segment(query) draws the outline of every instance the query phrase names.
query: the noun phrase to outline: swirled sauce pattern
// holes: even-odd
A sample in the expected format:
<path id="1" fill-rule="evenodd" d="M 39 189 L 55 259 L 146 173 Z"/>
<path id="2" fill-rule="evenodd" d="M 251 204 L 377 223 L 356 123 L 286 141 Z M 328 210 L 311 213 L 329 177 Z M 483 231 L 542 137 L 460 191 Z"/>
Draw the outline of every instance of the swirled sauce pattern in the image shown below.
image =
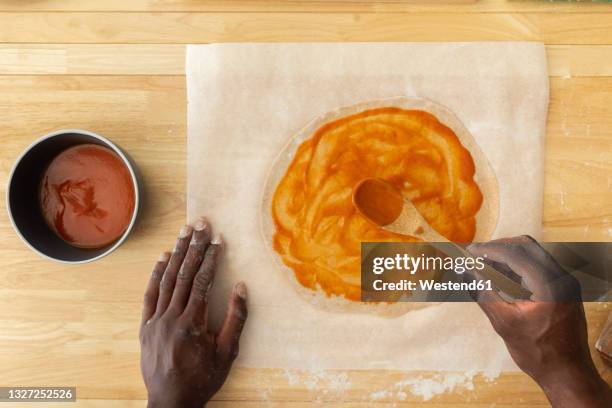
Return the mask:
<path id="1" fill-rule="evenodd" d="M 341 296 L 357 302 L 360 298 L 360 242 L 403 242 L 418 241 L 413 237 L 387 232 L 360 215 L 353 206 L 351 196 L 353 187 L 363 178 L 381 178 L 409 197 L 431 226 L 448 239 L 457 242 L 468 242 L 473 240 L 476 230 L 476 215 L 482 203 L 482 194 L 474 179 L 475 165 L 471 156 L 452 130 L 438 121 L 436 117 L 425 111 L 387 107 L 368 110 L 332 121 L 324 125 L 298 147 L 294 157 L 277 187 L 272 198 L 272 215 L 276 230 L 273 239 L 273 245 L 285 264 L 294 271 L 296 279 L 305 287 L 315 290 L 319 287 L 325 294 Z"/>

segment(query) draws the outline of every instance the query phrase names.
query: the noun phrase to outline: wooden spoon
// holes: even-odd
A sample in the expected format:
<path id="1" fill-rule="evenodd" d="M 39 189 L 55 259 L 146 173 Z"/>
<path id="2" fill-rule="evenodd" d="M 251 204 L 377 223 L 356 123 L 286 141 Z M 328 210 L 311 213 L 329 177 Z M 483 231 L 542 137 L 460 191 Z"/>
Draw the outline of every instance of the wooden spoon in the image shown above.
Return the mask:
<path id="1" fill-rule="evenodd" d="M 400 234 L 413 236 L 426 241 L 434 241 L 447 242 L 448 240 L 431 227 L 417 209 L 410 199 L 406 198 L 388 182 L 378 178 L 367 178 L 362 180 L 354 187 L 352 197 L 354 205 L 363 216 L 388 231 Z"/>
<path id="2" fill-rule="evenodd" d="M 411 200 L 405 197 L 393 186 L 384 180 L 376 178 L 367 178 L 362 180 L 354 187 L 352 197 L 353 204 L 362 215 L 382 228 L 395 233 L 413 236 L 429 243 L 434 247 L 449 256 L 473 258 L 471 254 L 462 247 L 449 241 L 430 226 L 414 205 Z M 485 264 L 484 269 L 477 272 L 485 279 L 489 279 L 503 292 L 515 299 L 528 299 L 532 294 L 517 282 L 489 265 Z"/>

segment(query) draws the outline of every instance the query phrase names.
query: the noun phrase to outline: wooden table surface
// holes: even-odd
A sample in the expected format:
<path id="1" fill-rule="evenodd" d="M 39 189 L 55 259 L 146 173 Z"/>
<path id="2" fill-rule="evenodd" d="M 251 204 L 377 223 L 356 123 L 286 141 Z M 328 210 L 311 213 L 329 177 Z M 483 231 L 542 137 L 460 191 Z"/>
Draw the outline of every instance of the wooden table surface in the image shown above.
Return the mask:
<path id="1" fill-rule="evenodd" d="M 139 372 L 138 325 L 142 295 L 152 261 L 171 244 L 185 218 L 186 156 L 186 99 L 184 69 L 184 43 L 255 41 L 442 41 L 519 40 L 542 41 L 547 44 L 551 92 L 546 144 L 544 229 L 546 240 L 612 240 L 612 6 L 601 4 L 451 0 L 445 1 L 300 1 L 58 0 L 40 1 L 0 0 L 0 194 L 5 195 L 7 177 L 16 157 L 33 140 L 50 131 L 68 127 L 88 129 L 108 136 L 130 152 L 144 175 L 145 204 L 140 221 L 130 239 L 112 255 L 89 265 L 68 266 L 43 260 L 26 248 L 11 229 L 3 199 L 0 205 L 0 253 L 4 265 L 0 270 L 0 386 L 78 386 L 78 407 L 143 407 L 146 395 Z M 320 395 L 301 383 L 289 383 L 283 371 L 238 369 L 210 406 L 225 407 L 285 406 L 304 407 L 317 401 L 325 406 L 384 406 L 397 400 L 395 393 L 369 402 L 368 395 L 400 380 L 400 372 L 349 372 L 350 390 L 339 391 L 323 380 L 317 385 L 330 391 Z M 508 373 L 490 383 L 478 376 L 473 391 L 462 389 L 425 401 L 409 394 L 396 405 L 421 403 L 427 406 L 547 406 L 546 399 L 534 383 L 523 373 Z M 608 315 L 608 303 L 586 303 L 591 345 Z"/>

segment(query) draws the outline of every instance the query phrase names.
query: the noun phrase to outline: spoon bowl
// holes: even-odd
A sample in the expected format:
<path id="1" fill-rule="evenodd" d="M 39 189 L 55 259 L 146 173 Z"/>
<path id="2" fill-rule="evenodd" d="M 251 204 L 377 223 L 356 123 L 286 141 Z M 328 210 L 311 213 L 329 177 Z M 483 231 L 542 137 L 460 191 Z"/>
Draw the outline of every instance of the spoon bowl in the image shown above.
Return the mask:
<path id="1" fill-rule="evenodd" d="M 398 234 L 414 236 L 425 241 L 448 241 L 434 229 L 429 224 L 421 214 L 411 200 L 404 196 L 391 184 L 381 178 L 367 178 L 362 180 L 354 187 L 352 197 L 353 203 L 361 215 L 384 229 Z"/>

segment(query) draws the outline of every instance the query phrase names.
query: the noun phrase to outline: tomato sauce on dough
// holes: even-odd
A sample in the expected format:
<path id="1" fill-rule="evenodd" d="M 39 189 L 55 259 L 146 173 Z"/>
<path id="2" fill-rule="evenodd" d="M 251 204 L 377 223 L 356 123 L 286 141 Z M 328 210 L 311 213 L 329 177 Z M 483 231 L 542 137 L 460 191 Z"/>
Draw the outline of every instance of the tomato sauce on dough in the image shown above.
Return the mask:
<path id="1" fill-rule="evenodd" d="M 404 196 L 410 199 L 431 226 L 449 240 L 456 242 L 471 242 L 476 234 L 476 215 L 482 204 L 483 196 L 474 179 L 475 165 L 471 155 L 451 129 L 443 124 L 433 115 L 424 111 L 388 107 L 368 110 L 332 121 L 324 125 L 298 147 L 293 159 L 275 190 L 272 202 L 272 216 L 276 229 L 273 239 L 273 246 L 287 266 L 291 268 L 300 284 L 312 290 L 320 289 L 329 296 L 334 295 L 356 301 L 360 300 L 360 242 L 402 242 L 419 241 L 416 237 L 392 233 L 371 222 L 358 212 L 352 201 L 352 191 L 356 184 L 365 178 L 379 178 L 389 183 Z M 402 209 L 392 208 L 380 223 L 385 224 Z M 374 200 L 370 204 L 376 206 L 381 204 L 380 200 Z"/>
<path id="2" fill-rule="evenodd" d="M 60 153 L 48 166 L 41 181 L 39 192 L 39 202 L 42 214 L 49 227 L 61 238 L 73 246 L 85 248 L 99 248 L 107 245 L 118 239 L 129 226 L 135 206 L 135 191 L 130 172 L 120 157 L 108 148 L 91 144 L 84 144 L 72 147 Z"/>

